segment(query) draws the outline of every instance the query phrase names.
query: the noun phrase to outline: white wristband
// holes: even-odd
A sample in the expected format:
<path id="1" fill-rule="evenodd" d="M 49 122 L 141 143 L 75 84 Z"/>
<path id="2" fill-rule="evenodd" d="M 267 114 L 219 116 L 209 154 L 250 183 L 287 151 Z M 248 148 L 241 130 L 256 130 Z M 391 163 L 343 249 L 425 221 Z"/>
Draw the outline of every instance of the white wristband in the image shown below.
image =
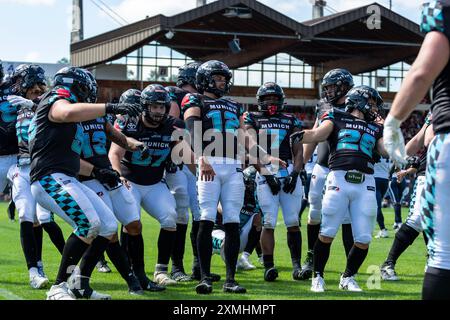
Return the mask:
<path id="1" fill-rule="evenodd" d="M 403 121 L 399 120 L 393 116 L 389 113 L 384 123 L 384 126 L 389 126 L 397 128 L 399 128 L 402 122 Z"/>

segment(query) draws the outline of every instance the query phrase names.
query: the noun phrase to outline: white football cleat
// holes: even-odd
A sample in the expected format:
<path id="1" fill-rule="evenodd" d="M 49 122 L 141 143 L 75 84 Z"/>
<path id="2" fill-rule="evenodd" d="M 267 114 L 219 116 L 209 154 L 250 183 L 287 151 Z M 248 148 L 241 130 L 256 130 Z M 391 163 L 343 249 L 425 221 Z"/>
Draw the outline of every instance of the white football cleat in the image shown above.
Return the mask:
<path id="1" fill-rule="evenodd" d="M 51 289 L 46 293 L 47 297 L 46 300 L 75 300 L 68 292 L 68 286 L 66 282 L 63 282 L 58 285 L 52 285 Z"/>
<path id="2" fill-rule="evenodd" d="M 170 286 L 178 284 L 176 283 L 178 282 L 170 278 L 167 272 L 163 271 L 155 271 L 154 274 L 154 281 L 158 284 L 164 286 Z"/>
<path id="3" fill-rule="evenodd" d="M 34 268 L 30 268 L 29 273 L 29 279 L 31 287 L 35 289 L 40 289 L 44 288 L 48 285 L 49 281 L 45 276 L 43 276 L 39 273 L 37 268 L 33 267 Z"/>
<path id="4" fill-rule="evenodd" d="M 387 238 L 389 237 L 388 230 L 386 229 L 382 229 L 382 231 L 381 229 L 375 237 L 376 238 Z"/>
<path id="5" fill-rule="evenodd" d="M 325 291 L 325 282 L 323 278 L 319 275 L 316 275 L 318 276 L 312 278 L 311 291 L 313 292 L 320 293 Z"/>
<path id="6" fill-rule="evenodd" d="M 398 281 L 399 279 L 395 271 L 395 266 L 391 263 L 385 263 L 380 267 L 381 278 L 386 281 Z"/>
<path id="7" fill-rule="evenodd" d="M 252 265 L 249 261 L 247 257 L 243 253 L 238 260 L 237 263 L 237 270 L 246 270 L 244 271 L 252 270 L 256 269 L 256 266 Z"/>
<path id="8" fill-rule="evenodd" d="M 343 277 L 343 275 L 341 275 L 339 286 L 339 289 L 348 291 L 353 292 L 361 292 L 363 291 L 359 286 L 353 276 L 349 277 Z"/>

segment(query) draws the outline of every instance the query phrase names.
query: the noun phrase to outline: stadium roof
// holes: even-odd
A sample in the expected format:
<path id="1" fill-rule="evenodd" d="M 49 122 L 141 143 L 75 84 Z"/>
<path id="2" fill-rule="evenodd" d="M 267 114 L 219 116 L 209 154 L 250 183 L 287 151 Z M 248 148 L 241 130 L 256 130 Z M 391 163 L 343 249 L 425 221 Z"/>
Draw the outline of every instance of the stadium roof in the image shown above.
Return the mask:
<path id="1" fill-rule="evenodd" d="M 262 60 L 280 52 L 285 52 L 314 66 L 322 66 L 324 72 L 335 67 L 343 67 L 355 74 L 374 70 L 401 61 L 412 62 L 417 54 L 423 39 L 417 24 L 376 3 L 381 15 L 381 29 L 369 30 L 366 21 L 373 13 L 369 5 L 313 20 L 300 23 L 255 0 L 219 0 L 209 4 L 169 17 L 162 15 L 154 16 L 71 45 L 71 63 L 77 66 L 90 67 L 118 59 L 153 41 L 157 41 L 196 60 L 204 61 L 212 59 L 220 59 L 233 68 L 249 65 Z M 227 43 L 237 37 L 242 50 L 237 53 L 232 53 Z M 166 35 L 170 30 L 172 37 Z"/>

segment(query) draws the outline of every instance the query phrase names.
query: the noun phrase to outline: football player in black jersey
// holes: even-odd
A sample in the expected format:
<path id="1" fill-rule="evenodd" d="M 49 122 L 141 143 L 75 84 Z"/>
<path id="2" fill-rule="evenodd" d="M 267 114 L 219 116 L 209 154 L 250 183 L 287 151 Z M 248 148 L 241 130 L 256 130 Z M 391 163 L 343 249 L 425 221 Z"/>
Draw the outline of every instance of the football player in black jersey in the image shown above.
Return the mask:
<path id="1" fill-rule="evenodd" d="M 200 267 L 202 279 L 196 288 L 198 294 L 208 294 L 212 292 L 212 282 L 210 268 L 212 249 L 211 233 L 216 219 L 218 202 L 222 202 L 223 218 L 226 237 L 224 252 L 227 272 L 226 279 L 223 288 L 224 292 L 245 293 L 246 289 L 239 285 L 235 280 L 236 264 L 239 252 L 239 214 L 243 204 L 245 188 L 242 176 L 242 160 L 240 156 L 243 147 L 251 151 L 257 150 L 257 143 L 252 139 L 245 139 L 245 133 L 238 129 L 244 129 L 242 105 L 222 97 L 230 91 L 232 73 L 224 63 L 216 60 L 211 60 L 201 65 L 198 69 L 196 75 L 196 87 L 200 94 L 189 94 L 184 97 L 182 104 L 182 108 L 186 125 L 190 132 L 193 149 L 198 160 L 198 194 L 201 215 L 197 243 Z M 260 149 L 263 160 L 273 161 L 285 165 L 280 159 L 269 156 L 265 151 Z"/>
<path id="2" fill-rule="evenodd" d="M 45 82 L 45 72 L 39 65 L 27 65 L 18 66 L 12 74 L 10 82 L 14 95 L 8 96 L 8 101 L 17 111 L 17 121 L 15 125 L 18 142 L 19 152 L 17 158 L 17 165 L 10 168 L 8 175 L 12 183 L 12 197 L 19 214 L 21 243 L 29 272 L 31 286 L 36 289 L 44 288 L 49 282 L 44 272 L 42 260 L 42 228 L 46 231 L 59 252 L 62 253 L 65 243 L 61 228 L 54 222 L 52 213 L 38 205 L 31 193 L 29 170 L 30 166 L 29 143 L 28 131 L 39 98 L 47 89 Z"/>
<path id="3" fill-rule="evenodd" d="M 176 237 L 177 219 L 176 205 L 175 200 L 163 178 L 166 163 L 171 159 L 171 152 L 173 148 L 179 141 L 172 140 L 172 134 L 178 130 L 183 132 L 184 122 L 168 115 L 170 104 L 168 93 L 161 85 L 154 84 L 148 86 L 142 91 L 140 101 L 144 112 L 136 119 L 129 119 L 122 124 L 122 132 L 126 135 L 144 143 L 146 149 L 145 153 L 138 151 L 133 152 L 127 151 L 113 142 L 109 155 L 113 168 L 119 172 L 125 184 L 130 186 L 131 192 L 136 202 L 135 209 L 135 214 L 140 216 L 141 204 L 147 213 L 157 219 L 161 226 L 158 242 L 158 257 L 154 275 L 155 282 L 162 286 L 173 285 L 178 283 L 168 276 L 168 265 Z M 138 237 L 128 234 L 128 249 L 133 265 L 133 270 L 138 270 L 138 274 L 145 274 L 143 256 L 143 244 L 142 237 Z"/>
<path id="4" fill-rule="evenodd" d="M 387 258 L 381 267 L 381 276 L 383 280 L 390 281 L 397 281 L 398 277 L 395 271 L 395 266 L 397 261 L 400 256 L 415 240 L 423 230 L 421 219 L 421 201 L 422 195 L 426 182 L 425 175 L 426 169 L 427 149 L 429 144 L 434 137 L 433 127 L 431 123 L 431 112 L 429 112 L 421 129 L 406 145 L 405 149 L 408 156 L 408 164 L 406 168 L 397 173 L 397 179 L 401 180 L 406 176 L 411 174 L 416 175 L 416 179 L 411 199 L 409 210 L 409 214 L 406 220 L 395 234 L 395 238 L 390 250 Z M 425 232 L 424 237 L 426 243 L 428 242 Z"/>
<path id="5" fill-rule="evenodd" d="M 83 144 L 83 130 L 79 122 L 91 120 L 106 115 L 104 113 L 136 115 L 140 114 L 140 105 L 112 104 L 97 104 L 89 103 L 89 99 L 97 88 L 97 84 L 84 69 L 73 67 L 65 67 L 56 73 L 54 79 L 54 88 L 42 96 L 29 130 L 31 166 L 30 173 L 32 194 L 40 205 L 46 209 L 57 214 L 74 227 L 74 231 L 67 240 L 64 248 L 61 262 L 55 283 L 47 294 L 47 299 L 56 300 L 80 298 L 97 299 L 112 299 L 109 295 L 96 292 L 89 285 L 90 276 L 100 256 L 117 230 L 117 224 L 111 211 L 94 192 L 79 182 L 76 178 L 80 169 L 80 155 Z M 80 259 L 81 261 L 79 268 L 74 270 Z"/>
<path id="6" fill-rule="evenodd" d="M 323 203 L 322 223 L 319 237 L 314 247 L 314 277 L 312 281 L 311 292 L 322 292 L 326 289 L 323 277 L 324 269 L 329 256 L 331 244 L 348 210 L 351 216 L 354 244 L 349 253 L 345 271 L 341 276 L 339 288 L 343 290 L 354 291 L 362 291 L 356 282 L 354 276 L 366 258 L 374 226 L 377 208 L 375 190 L 375 182 L 373 176 L 373 154 L 376 149 L 382 155 L 386 154 L 382 142 L 382 126 L 373 122 L 377 116 L 371 110 L 377 103 L 377 98 L 372 95 L 373 91 L 364 86 L 352 88 L 347 94 L 346 101 L 346 112 L 335 109 L 331 110 L 322 117 L 320 126 L 316 129 L 295 133 L 291 137 L 293 143 L 303 142 L 308 143 L 328 140 L 330 144 L 330 172 L 327 177 L 326 188 Z"/>
<path id="7" fill-rule="evenodd" d="M 423 99 L 430 87 L 432 87 L 432 103 L 431 108 L 433 116 L 432 121 L 435 136 L 428 148 L 425 190 L 421 200 L 423 228 L 428 240 L 428 246 L 429 257 L 423 286 L 422 299 L 450 299 L 450 215 L 448 209 L 450 205 L 450 199 L 448 192 L 450 184 L 448 164 L 449 163 L 450 127 L 450 4 L 448 0 L 440 0 L 424 3 L 422 12 L 421 31 L 427 34 L 417 57 L 406 77 L 399 92 L 396 96 L 384 125 L 385 146 L 392 160 L 399 164 L 406 164 L 406 154 L 403 136 L 400 128 L 401 122 L 407 118 L 417 104 Z"/>
<path id="8" fill-rule="evenodd" d="M 82 160 L 79 180 L 98 195 L 113 212 L 115 216 L 129 235 L 133 237 L 142 237 L 141 233 L 142 227 L 139 214 L 135 211 L 136 205 L 132 194 L 121 182 L 119 174 L 112 167 L 107 152 L 107 139 L 127 150 L 133 152 L 139 150 L 143 143 L 124 135 L 103 117 L 93 120 L 82 122 L 84 140 L 81 155 Z M 139 273 L 138 279 L 132 270 L 124 248 L 120 246 L 116 233 L 105 251 L 121 275 L 128 285 L 130 294 L 143 294 L 142 289 L 153 291 L 159 291 L 164 289 L 148 279 L 144 273 Z M 141 93 L 128 95 L 126 91 L 125 98 L 121 98 L 120 102 L 131 104 L 139 103 Z M 97 101 L 96 93 L 90 99 L 93 103 Z"/>
<path id="9" fill-rule="evenodd" d="M 326 177 L 329 172 L 329 161 L 330 149 L 328 141 L 325 141 L 318 144 L 317 157 L 317 161 L 313 169 L 310 182 L 308 198 L 309 202 L 309 212 L 307 228 L 308 248 L 308 252 L 302 270 L 300 277 L 303 279 L 308 279 L 312 276 L 313 248 L 319 234 L 321 220 L 323 192 Z M 313 129 L 318 128 L 321 117 L 332 108 L 343 110 L 345 109 L 345 97 L 347 93 L 354 85 L 352 76 L 346 69 L 333 69 L 324 76 L 322 83 L 323 99 L 320 100 L 316 108 L 316 120 Z M 353 238 L 349 215 L 347 214 L 343 222 L 342 233 L 342 238 L 345 250 L 347 256 L 353 245 Z M 304 145 L 304 163 L 307 163 L 315 150 L 317 143 Z"/>
<path id="10" fill-rule="evenodd" d="M 170 189 L 176 200 L 177 220 L 177 225 L 176 238 L 171 257 L 172 261 L 172 268 L 171 277 L 177 281 L 191 281 L 192 277 L 197 279 L 200 277 L 199 272 L 193 272 L 192 276 L 188 276 L 185 272 L 183 261 L 184 256 L 186 235 L 189 218 L 189 214 L 188 209 L 191 208 L 193 219 L 193 225 L 191 231 L 191 242 L 193 245 L 194 259 L 197 259 L 197 251 L 193 239 L 196 239 L 196 235 L 198 231 L 198 225 L 200 217 L 196 186 L 196 178 L 188 168 L 189 167 L 183 165 L 175 166 L 172 161 L 168 161 L 165 178 Z M 169 115 L 182 120 L 181 105 L 184 96 L 189 93 L 196 93 L 195 82 L 195 77 L 197 69 L 200 64 L 196 62 L 192 62 L 179 68 L 178 78 L 175 86 L 166 87 L 170 97 L 171 105 Z"/>
<path id="11" fill-rule="evenodd" d="M 8 96 L 12 94 L 10 82 L 4 80 L 5 75 L 3 70 L 3 66 L 0 59 L 0 190 L 3 191 L 8 183 L 7 174 L 9 169 L 16 164 L 18 149 L 17 139 L 15 129 L 15 124 L 17 116 L 17 112 L 16 107 L 12 106 L 10 102 L 7 100 Z"/>
<path id="12" fill-rule="evenodd" d="M 289 138 L 291 134 L 301 130 L 302 126 L 301 122 L 296 118 L 283 112 L 285 104 L 285 96 L 282 88 L 274 82 L 267 82 L 259 88 L 256 96 L 258 105 L 258 113 L 244 113 L 244 122 L 247 131 L 256 131 L 258 145 L 267 142 L 266 150 L 269 154 L 276 155 L 289 164 L 288 168 L 284 169 L 274 170 L 270 165 L 266 167 L 267 172 L 260 171 L 257 178 L 257 189 L 260 207 L 263 214 L 263 229 L 261 235 L 261 245 L 265 270 L 263 278 L 267 281 L 273 281 L 279 276 L 274 264 L 274 249 L 275 243 L 274 232 L 277 222 L 279 207 L 281 207 L 284 221 L 287 231 L 287 242 L 290 252 L 293 269 L 292 278 L 299 281 L 301 269 L 300 263 L 301 253 L 301 235 L 299 227 L 298 212 L 300 211 L 303 188 L 299 175 L 303 165 L 303 148 L 290 149 Z"/>

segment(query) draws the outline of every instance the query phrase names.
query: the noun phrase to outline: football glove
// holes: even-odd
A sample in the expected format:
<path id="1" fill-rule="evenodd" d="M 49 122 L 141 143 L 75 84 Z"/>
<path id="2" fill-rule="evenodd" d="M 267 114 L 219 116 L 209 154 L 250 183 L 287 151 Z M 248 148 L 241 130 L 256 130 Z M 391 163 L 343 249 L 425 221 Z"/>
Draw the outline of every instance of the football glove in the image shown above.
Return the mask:
<path id="1" fill-rule="evenodd" d="M 142 108 L 140 104 L 118 103 L 106 103 L 106 108 L 105 106 L 106 114 L 112 114 L 116 115 L 119 114 L 124 115 L 128 115 L 131 117 L 135 117 L 139 116 L 142 112 Z"/>
<path id="2" fill-rule="evenodd" d="M 112 189 L 116 187 L 120 184 L 121 184 L 120 174 L 115 170 L 108 168 L 99 168 L 95 167 L 92 171 L 91 176 L 96 179 L 101 183 L 108 189 Z"/>
<path id="3" fill-rule="evenodd" d="M 290 175 L 285 179 L 284 184 L 283 190 L 285 193 L 289 193 L 292 194 L 296 187 L 297 182 L 299 174 L 300 173 L 296 171 L 292 171 Z"/>
<path id="4" fill-rule="evenodd" d="M 24 98 L 20 96 L 13 95 L 9 95 L 7 99 L 10 104 L 14 107 L 24 107 L 31 108 L 34 106 L 34 102 L 28 99 Z"/>
<path id="5" fill-rule="evenodd" d="M 279 180 L 276 176 L 272 175 L 264 175 L 264 176 L 269 187 L 273 195 L 277 195 L 280 192 L 281 188 L 281 184 Z"/>
<path id="6" fill-rule="evenodd" d="M 397 167 L 401 168 L 407 164 L 404 138 L 400 128 L 401 121 L 398 120 L 394 117 L 389 114 L 386 119 L 384 123 L 384 129 L 383 134 L 384 146 L 389 155 L 391 159 Z"/>

